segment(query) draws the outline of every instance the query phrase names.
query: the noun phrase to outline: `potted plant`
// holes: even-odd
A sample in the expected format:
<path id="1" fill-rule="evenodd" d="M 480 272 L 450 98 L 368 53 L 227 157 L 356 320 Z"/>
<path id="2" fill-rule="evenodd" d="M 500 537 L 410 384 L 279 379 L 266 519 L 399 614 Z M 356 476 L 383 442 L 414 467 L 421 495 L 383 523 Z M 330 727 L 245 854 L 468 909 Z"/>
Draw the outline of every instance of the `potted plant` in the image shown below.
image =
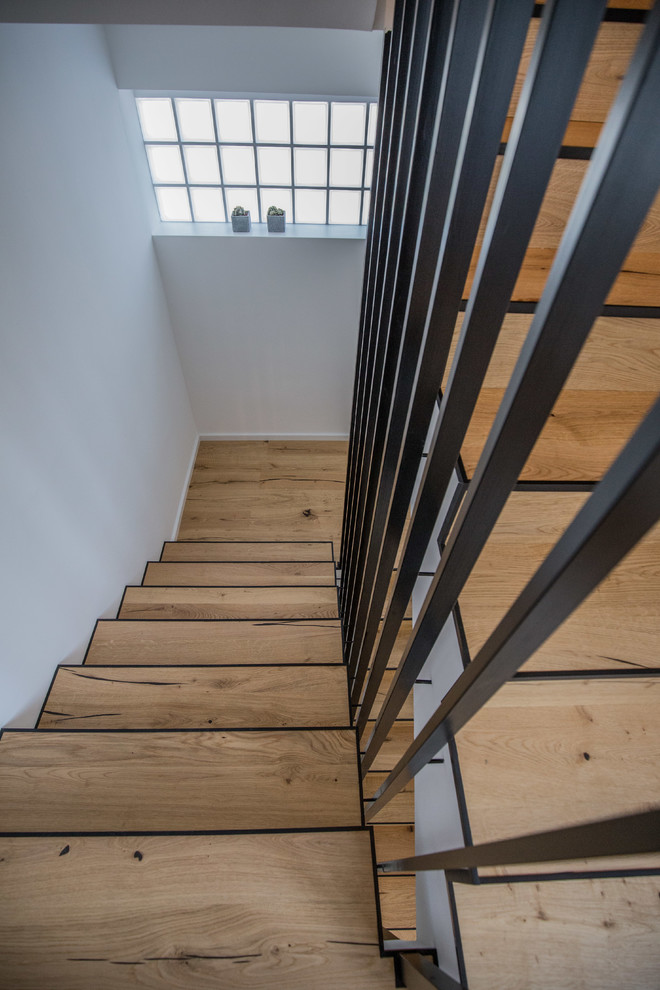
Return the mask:
<path id="1" fill-rule="evenodd" d="M 285 230 L 285 210 L 275 206 L 270 206 L 267 211 L 267 226 L 269 232 L 283 233 Z"/>
<path id="2" fill-rule="evenodd" d="M 250 211 L 246 211 L 242 206 L 238 205 L 232 210 L 231 219 L 233 232 L 249 232 L 251 228 Z"/>

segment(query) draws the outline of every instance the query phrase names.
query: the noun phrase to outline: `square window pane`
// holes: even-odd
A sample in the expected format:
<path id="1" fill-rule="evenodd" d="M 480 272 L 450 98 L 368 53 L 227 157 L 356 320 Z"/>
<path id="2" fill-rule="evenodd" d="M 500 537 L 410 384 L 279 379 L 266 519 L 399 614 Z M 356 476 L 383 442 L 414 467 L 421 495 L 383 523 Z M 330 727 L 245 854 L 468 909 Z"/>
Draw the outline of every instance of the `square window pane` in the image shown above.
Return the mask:
<path id="1" fill-rule="evenodd" d="M 260 190 L 262 222 L 266 222 L 267 209 L 271 206 L 276 206 L 285 210 L 287 223 L 293 222 L 292 194 L 290 189 L 274 189 Z"/>
<path id="2" fill-rule="evenodd" d="M 252 142 L 252 127 L 249 100 L 215 100 L 216 119 L 218 128 L 219 140 L 223 142 Z"/>
<path id="3" fill-rule="evenodd" d="M 371 103 L 369 106 L 369 113 L 367 137 L 367 144 L 373 146 L 375 142 L 376 129 L 378 116 L 378 103 Z"/>
<path id="4" fill-rule="evenodd" d="M 329 213 L 329 223 L 334 224 L 359 224 L 360 220 L 360 211 L 361 195 L 359 191 L 339 190 L 331 190 L 330 194 Z"/>
<path id="5" fill-rule="evenodd" d="M 330 185 L 337 186 L 354 186 L 361 187 L 362 181 L 363 151 L 356 149 L 334 149 L 330 150 Z"/>
<path id="6" fill-rule="evenodd" d="M 328 103 L 299 102 L 293 101 L 293 122 L 294 144 L 328 144 Z"/>
<path id="7" fill-rule="evenodd" d="M 306 186 L 327 186 L 327 150 L 314 148 L 306 149 L 294 148 L 295 184 Z"/>
<path id="8" fill-rule="evenodd" d="M 195 221 L 204 222 L 226 222 L 226 218 L 222 193 L 219 188 L 198 188 L 192 187 L 190 191 L 193 209 L 193 213 Z"/>
<path id="9" fill-rule="evenodd" d="M 256 184 L 256 177 L 253 148 L 228 146 L 222 146 L 221 151 L 222 166 L 224 182 L 228 184 L 243 184 L 247 185 Z"/>
<path id="10" fill-rule="evenodd" d="M 369 191 L 365 191 L 363 197 L 362 218 L 361 222 L 363 225 L 367 225 L 369 220 L 369 213 L 371 194 Z"/>
<path id="11" fill-rule="evenodd" d="M 177 141 L 177 135 L 173 111 L 170 99 L 156 99 L 138 98 L 136 102 L 143 136 L 145 141 L 151 140 L 160 141 Z"/>
<path id="12" fill-rule="evenodd" d="M 366 156 L 365 173 L 364 184 L 367 189 L 371 187 L 373 169 L 374 155 L 373 149 L 367 149 Z"/>
<path id="13" fill-rule="evenodd" d="M 220 184 L 220 175 L 216 147 L 186 145 L 183 149 L 188 180 L 190 183 L 215 184 Z"/>
<path id="14" fill-rule="evenodd" d="M 174 183 L 184 183 L 185 180 L 179 147 L 170 145 L 147 145 L 147 154 L 153 182 Z"/>
<path id="15" fill-rule="evenodd" d="M 161 221 L 191 221 L 189 201 L 186 189 L 182 187 L 155 187 Z"/>
<path id="16" fill-rule="evenodd" d="M 181 141 L 215 141 L 215 134 L 212 116 L 211 101 L 206 99 L 179 99 L 175 101 Z"/>
<path id="17" fill-rule="evenodd" d="M 260 185 L 291 185 L 291 153 L 289 148 L 257 147 L 257 153 Z"/>
<path id="18" fill-rule="evenodd" d="M 290 143 L 289 106 L 288 101 L 264 101 L 254 100 L 254 106 L 256 138 L 257 142 L 272 143 Z"/>
<path id="19" fill-rule="evenodd" d="M 331 143 L 342 145 L 363 145 L 365 141 L 366 109 L 366 103 L 332 103 L 331 126 Z"/>
<path id="20" fill-rule="evenodd" d="M 313 189 L 296 189 L 295 223 L 309 223 L 326 224 L 326 191 Z"/>
<path id="21" fill-rule="evenodd" d="M 259 212 L 256 188 L 247 189 L 245 188 L 226 188 L 225 192 L 226 194 L 227 208 L 229 215 L 228 220 L 230 220 L 231 212 L 238 204 L 250 212 L 252 224 L 259 222 Z"/>

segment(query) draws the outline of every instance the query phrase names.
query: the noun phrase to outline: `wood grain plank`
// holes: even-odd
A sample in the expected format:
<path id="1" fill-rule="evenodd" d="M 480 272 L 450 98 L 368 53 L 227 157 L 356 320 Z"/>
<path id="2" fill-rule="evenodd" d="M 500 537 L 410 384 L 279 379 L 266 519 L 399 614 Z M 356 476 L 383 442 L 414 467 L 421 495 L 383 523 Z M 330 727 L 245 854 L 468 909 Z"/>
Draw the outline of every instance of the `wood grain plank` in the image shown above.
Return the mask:
<path id="1" fill-rule="evenodd" d="M 414 781 L 410 781 L 395 797 L 394 796 L 374 818 L 370 824 L 399 823 L 415 824 L 414 806 Z M 365 805 L 372 799 L 376 791 L 384 782 L 388 775 L 387 773 L 369 771 L 363 782 L 363 789 Z"/>
<path id="2" fill-rule="evenodd" d="M 68 855 L 60 856 L 64 840 L 49 838 L 0 839 L 3 896 L 0 900 L 0 941 L 4 948 L 0 979 L 1 990 L 115 990 L 128 987 L 245 990 L 331 990 L 344 985 L 359 990 L 394 988 L 391 960 L 380 958 L 369 836 L 366 831 L 212 836 L 70 837 Z"/>
<path id="3" fill-rule="evenodd" d="M 355 750 L 355 733 L 351 730 L 318 730 L 174 732 L 5 732 L 0 741 L 0 778 L 3 800 L 0 809 L 1 832 L 254 829 L 352 826 L 361 824 Z"/>
<path id="4" fill-rule="evenodd" d="M 605 121 L 642 31 L 642 25 L 611 22 L 603 22 L 599 30 L 570 119 L 577 121 Z M 508 116 L 513 116 L 530 63 L 540 21 L 535 17 L 531 21 L 520 64 Z"/>
<path id="5" fill-rule="evenodd" d="M 179 540 L 228 540 L 245 541 L 274 540 L 333 541 L 338 553 L 341 531 L 347 450 L 347 443 L 343 441 L 230 442 L 208 441 L 200 444 L 178 535 Z"/>
<path id="6" fill-rule="evenodd" d="M 374 770 L 381 771 L 391 771 L 412 742 L 414 734 L 414 725 L 412 721 L 397 720 L 393 724 L 384 741 L 372 765 Z M 361 741 L 361 752 L 365 751 L 368 740 L 375 725 L 375 720 L 368 720 L 367 727 Z"/>
<path id="7" fill-rule="evenodd" d="M 161 561 L 332 561 L 332 544 L 328 542 L 232 542 L 179 542 L 165 542 L 161 556 Z"/>
<path id="8" fill-rule="evenodd" d="M 660 765 L 656 757 L 660 749 L 660 681 L 656 678 L 598 679 L 572 679 L 507 683 L 457 735 L 457 746 L 473 841 L 476 844 L 653 808 L 660 792 Z M 611 869 L 628 867 L 631 861 L 609 858 Z M 660 855 L 644 859 L 646 865 L 660 867 Z M 539 864 L 537 872 L 553 872 L 553 864 Z M 520 873 L 519 867 L 508 867 L 497 872 Z"/>
<path id="9" fill-rule="evenodd" d="M 312 666 L 301 675 L 300 668 L 287 666 L 259 667 L 94 667 L 62 667 L 58 670 L 38 724 L 38 728 L 93 729 L 246 728 L 345 726 L 350 724 L 345 667 L 337 665 L 329 667 Z"/>
<path id="10" fill-rule="evenodd" d="M 142 582 L 143 586 L 264 586 L 336 586 L 333 562 L 268 562 L 260 563 L 242 562 L 234 563 L 212 562 L 149 562 Z"/>
<path id="11" fill-rule="evenodd" d="M 301 587 L 175 588 L 128 587 L 117 618 L 160 619 L 300 619 L 325 619 L 338 617 L 336 589 L 332 587 Z"/>
<path id="12" fill-rule="evenodd" d="M 553 481 L 599 481 L 642 420 L 657 397 L 657 392 L 579 391 L 563 390 L 520 475 L 520 480 Z M 472 477 L 503 397 L 503 390 L 484 388 L 481 392 L 462 449 L 462 455 L 468 477 Z"/>
<path id="13" fill-rule="evenodd" d="M 374 706 L 370 714 L 375 720 L 379 715 L 384 701 L 394 676 L 395 671 L 392 668 L 385 671 L 379 690 L 375 698 Z M 406 700 L 399 714 L 401 719 L 411 719 L 414 717 L 413 696 L 412 692 Z"/>
<path id="14" fill-rule="evenodd" d="M 632 667 L 658 668 L 660 661 L 657 647 L 660 624 L 660 526 L 656 526 L 523 666 L 523 671 L 625 669 Z M 471 655 L 475 655 L 589 496 L 582 493 L 513 492 L 510 497 L 460 597 L 461 614 Z"/>
<path id="15" fill-rule="evenodd" d="M 374 835 L 376 851 L 376 858 L 378 863 L 393 859 L 398 859 L 415 855 L 415 829 L 414 824 L 375 824 L 374 829 Z"/>
<path id="16" fill-rule="evenodd" d="M 402 928 L 416 928 L 416 876 L 407 875 L 395 876 L 378 877 L 378 883 L 382 922 L 384 927 L 390 930 Z"/>
<path id="17" fill-rule="evenodd" d="M 470 990 L 589 990 L 618 990 L 626 985 L 641 990 L 656 990 L 660 963 L 660 877 L 630 877 L 534 883 L 497 884 L 477 887 L 459 884 L 454 886 L 464 956 Z"/>
<path id="18" fill-rule="evenodd" d="M 598 392 L 651 392 L 660 390 L 660 320 L 631 317 L 604 317 L 596 320 L 565 386 L 567 390 L 584 390 Z M 484 383 L 486 388 L 503 389 L 507 386 L 533 318 L 531 314 L 510 313 L 505 317 Z M 446 386 L 449 370 L 465 314 L 459 313 L 449 361 L 443 382 L 443 390 Z"/>
<path id="19" fill-rule="evenodd" d="M 244 663 L 321 663 L 342 661 L 342 646 L 339 620 L 307 621 L 303 620 L 261 621 L 199 621 L 100 620 L 95 629 L 85 661 L 86 665 L 101 665 L 135 663 L 160 665 L 172 663 L 191 664 Z"/>

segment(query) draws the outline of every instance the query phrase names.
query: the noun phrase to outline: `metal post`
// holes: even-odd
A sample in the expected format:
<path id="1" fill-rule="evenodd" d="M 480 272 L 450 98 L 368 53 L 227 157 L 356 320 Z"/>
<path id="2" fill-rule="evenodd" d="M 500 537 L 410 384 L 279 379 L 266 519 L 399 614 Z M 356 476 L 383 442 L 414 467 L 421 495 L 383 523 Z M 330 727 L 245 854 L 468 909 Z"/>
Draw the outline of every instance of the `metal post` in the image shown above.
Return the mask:
<path id="1" fill-rule="evenodd" d="M 452 475 L 522 263 L 600 23 L 606 0 L 591 0 L 582 4 L 577 17 L 574 0 L 558 0 L 546 4 L 536 44 L 517 108 L 489 218 L 452 370 L 441 404 L 439 418 L 429 452 L 396 581 L 374 659 L 372 673 L 375 682 L 368 685 L 358 723 L 360 730 L 365 726 L 435 524 L 437 513 Z M 375 590 L 362 647 L 365 654 L 370 655 L 374 646 L 386 585 L 382 579 Z"/>
<path id="2" fill-rule="evenodd" d="M 659 398 L 642 423 L 583 507 L 476 656 L 459 677 L 432 716 L 375 795 L 365 812 L 368 821 L 414 777 L 524 663 L 610 572 L 660 518 L 660 402 Z"/>
<path id="3" fill-rule="evenodd" d="M 364 759 L 365 772 L 371 764 L 454 605 L 540 433 L 619 272 L 660 185 L 660 130 L 657 126 L 657 109 L 660 90 L 660 3 L 653 10 L 608 119 L 573 210 L 524 345 L 438 569 L 382 709 Z"/>

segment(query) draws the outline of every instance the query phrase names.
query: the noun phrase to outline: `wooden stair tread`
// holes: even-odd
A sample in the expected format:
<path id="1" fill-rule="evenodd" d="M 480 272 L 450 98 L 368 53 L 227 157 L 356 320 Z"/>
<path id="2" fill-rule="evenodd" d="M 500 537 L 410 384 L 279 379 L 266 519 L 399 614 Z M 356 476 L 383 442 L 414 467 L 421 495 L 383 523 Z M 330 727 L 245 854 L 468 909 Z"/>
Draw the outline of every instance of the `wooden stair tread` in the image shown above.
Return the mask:
<path id="1" fill-rule="evenodd" d="M 391 771 L 396 765 L 414 739 L 414 726 L 413 721 L 396 720 L 393 724 L 376 757 L 373 764 L 373 769 L 379 771 Z M 367 727 L 361 741 L 361 752 L 365 751 L 367 742 L 375 725 L 375 719 L 367 721 Z"/>
<path id="2" fill-rule="evenodd" d="M 348 443 L 344 441 L 201 441 L 178 533 L 178 540 L 285 541 L 333 541 L 338 553 L 341 532 Z"/>
<path id="3" fill-rule="evenodd" d="M 388 860 L 404 858 L 415 854 L 415 829 L 414 824 L 375 824 L 374 829 L 374 835 L 377 864 Z"/>
<path id="4" fill-rule="evenodd" d="M 523 667 L 523 671 L 622 669 L 633 667 L 657 668 L 660 664 L 657 646 L 660 623 L 660 526 L 656 526 L 540 648 Z M 459 599 L 460 608 L 468 644 L 473 658 L 589 496 L 583 493 L 555 492 L 514 492 L 510 497 Z"/>
<path id="5" fill-rule="evenodd" d="M 416 927 L 416 879 L 414 875 L 390 875 L 378 877 L 378 882 L 382 923 L 384 927 L 390 930 Z"/>
<path id="6" fill-rule="evenodd" d="M 0 809 L 0 832 L 237 830 L 353 826 L 361 824 L 354 730 L 348 729 L 272 731 L 89 732 L 5 730 L 0 741 L 0 777 L 3 799 Z"/>
<path id="7" fill-rule="evenodd" d="M 461 940 L 470 990 L 491 990 L 495 987 L 510 990 L 547 990 L 551 988 L 618 990 L 622 987 L 633 987 L 637 990 L 656 990 L 660 968 L 660 876 L 588 879 L 524 883 L 501 883 L 478 886 L 454 884 Z"/>
<path id="8" fill-rule="evenodd" d="M 370 824 L 414 824 L 415 820 L 414 811 L 414 780 L 411 781 L 380 810 Z M 375 793 L 385 781 L 388 775 L 385 771 L 369 771 L 363 781 L 363 794 L 365 806 L 372 800 Z"/>
<path id="9" fill-rule="evenodd" d="M 370 713 L 374 720 L 379 716 L 382 706 L 395 674 L 395 670 L 391 669 L 386 669 L 376 696 L 373 707 Z M 400 719 L 412 719 L 414 715 L 413 698 L 412 691 L 407 698 L 399 714 Z"/>
<path id="10" fill-rule="evenodd" d="M 660 386 L 660 320 L 640 317 L 601 317 L 595 321 L 565 386 L 568 390 L 587 391 L 642 392 L 657 391 Z M 508 384 L 533 319 L 533 314 L 508 313 L 503 322 L 483 385 L 489 389 L 505 389 Z M 443 383 L 445 389 L 464 317 L 464 313 L 459 313 Z"/>
<path id="11" fill-rule="evenodd" d="M 338 618 L 338 612 L 336 591 L 335 587 L 293 587 L 163 588 L 129 586 L 126 590 L 117 618 L 224 619 Z"/>
<path id="12" fill-rule="evenodd" d="M 195 620 L 98 620 L 85 660 L 85 665 L 103 665 L 132 663 L 161 665 L 168 663 L 195 664 L 242 663 L 321 663 L 342 661 L 342 646 L 339 620 L 226 621 L 214 620 L 202 622 Z"/>
<path id="13" fill-rule="evenodd" d="M 335 587 L 334 566 L 332 562 L 240 562 L 234 563 L 212 562 L 148 562 L 142 584 L 148 586 L 306 586 L 313 585 Z"/>
<path id="14" fill-rule="evenodd" d="M 300 668 L 287 666 L 243 666 L 232 667 L 116 667 L 59 667 L 38 723 L 38 728 L 60 728 L 75 730 L 86 728 L 121 729 L 312 727 L 346 726 L 350 724 L 345 667 L 312 665 L 301 677 Z"/>
<path id="15" fill-rule="evenodd" d="M 291 541 L 287 542 L 262 541 L 258 542 L 217 541 L 213 542 L 186 541 L 169 541 L 164 543 L 160 561 L 212 561 L 225 562 L 256 561 L 260 562 L 275 561 L 333 561 L 331 541 L 317 542 Z"/>
<path id="16" fill-rule="evenodd" d="M 520 479 L 526 481 L 599 481 L 644 417 L 656 398 L 658 392 L 584 391 L 565 389 L 560 396 L 520 475 Z M 484 388 L 481 393 L 461 451 L 466 473 L 472 477 L 504 394 L 504 390 Z"/>
<path id="17" fill-rule="evenodd" d="M 472 838 L 475 844 L 617 816 L 654 807 L 660 788 L 660 727 L 657 716 L 660 694 L 660 678 L 561 679 L 509 682 L 481 709 L 459 733 L 456 740 Z M 660 867 L 660 854 L 635 860 L 608 858 L 609 868 Z M 518 866 L 479 870 L 485 874 L 496 872 L 505 875 L 530 872 Z M 559 864 L 537 864 L 533 872 L 558 872 Z M 572 869 L 587 868 L 574 862 Z"/>
<path id="18" fill-rule="evenodd" d="M 380 958 L 369 834 L 364 830 L 338 832 L 211 836 L 67 837 L 67 855 L 61 855 L 64 838 L 0 838 L 3 890 L 0 902 L 0 943 L 4 946 L 0 982 L 1 990 L 111 990 L 131 986 L 158 988 L 245 990 L 331 990 L 344 985 L 359 990 L 394 988 L 392 960 Z"/>

